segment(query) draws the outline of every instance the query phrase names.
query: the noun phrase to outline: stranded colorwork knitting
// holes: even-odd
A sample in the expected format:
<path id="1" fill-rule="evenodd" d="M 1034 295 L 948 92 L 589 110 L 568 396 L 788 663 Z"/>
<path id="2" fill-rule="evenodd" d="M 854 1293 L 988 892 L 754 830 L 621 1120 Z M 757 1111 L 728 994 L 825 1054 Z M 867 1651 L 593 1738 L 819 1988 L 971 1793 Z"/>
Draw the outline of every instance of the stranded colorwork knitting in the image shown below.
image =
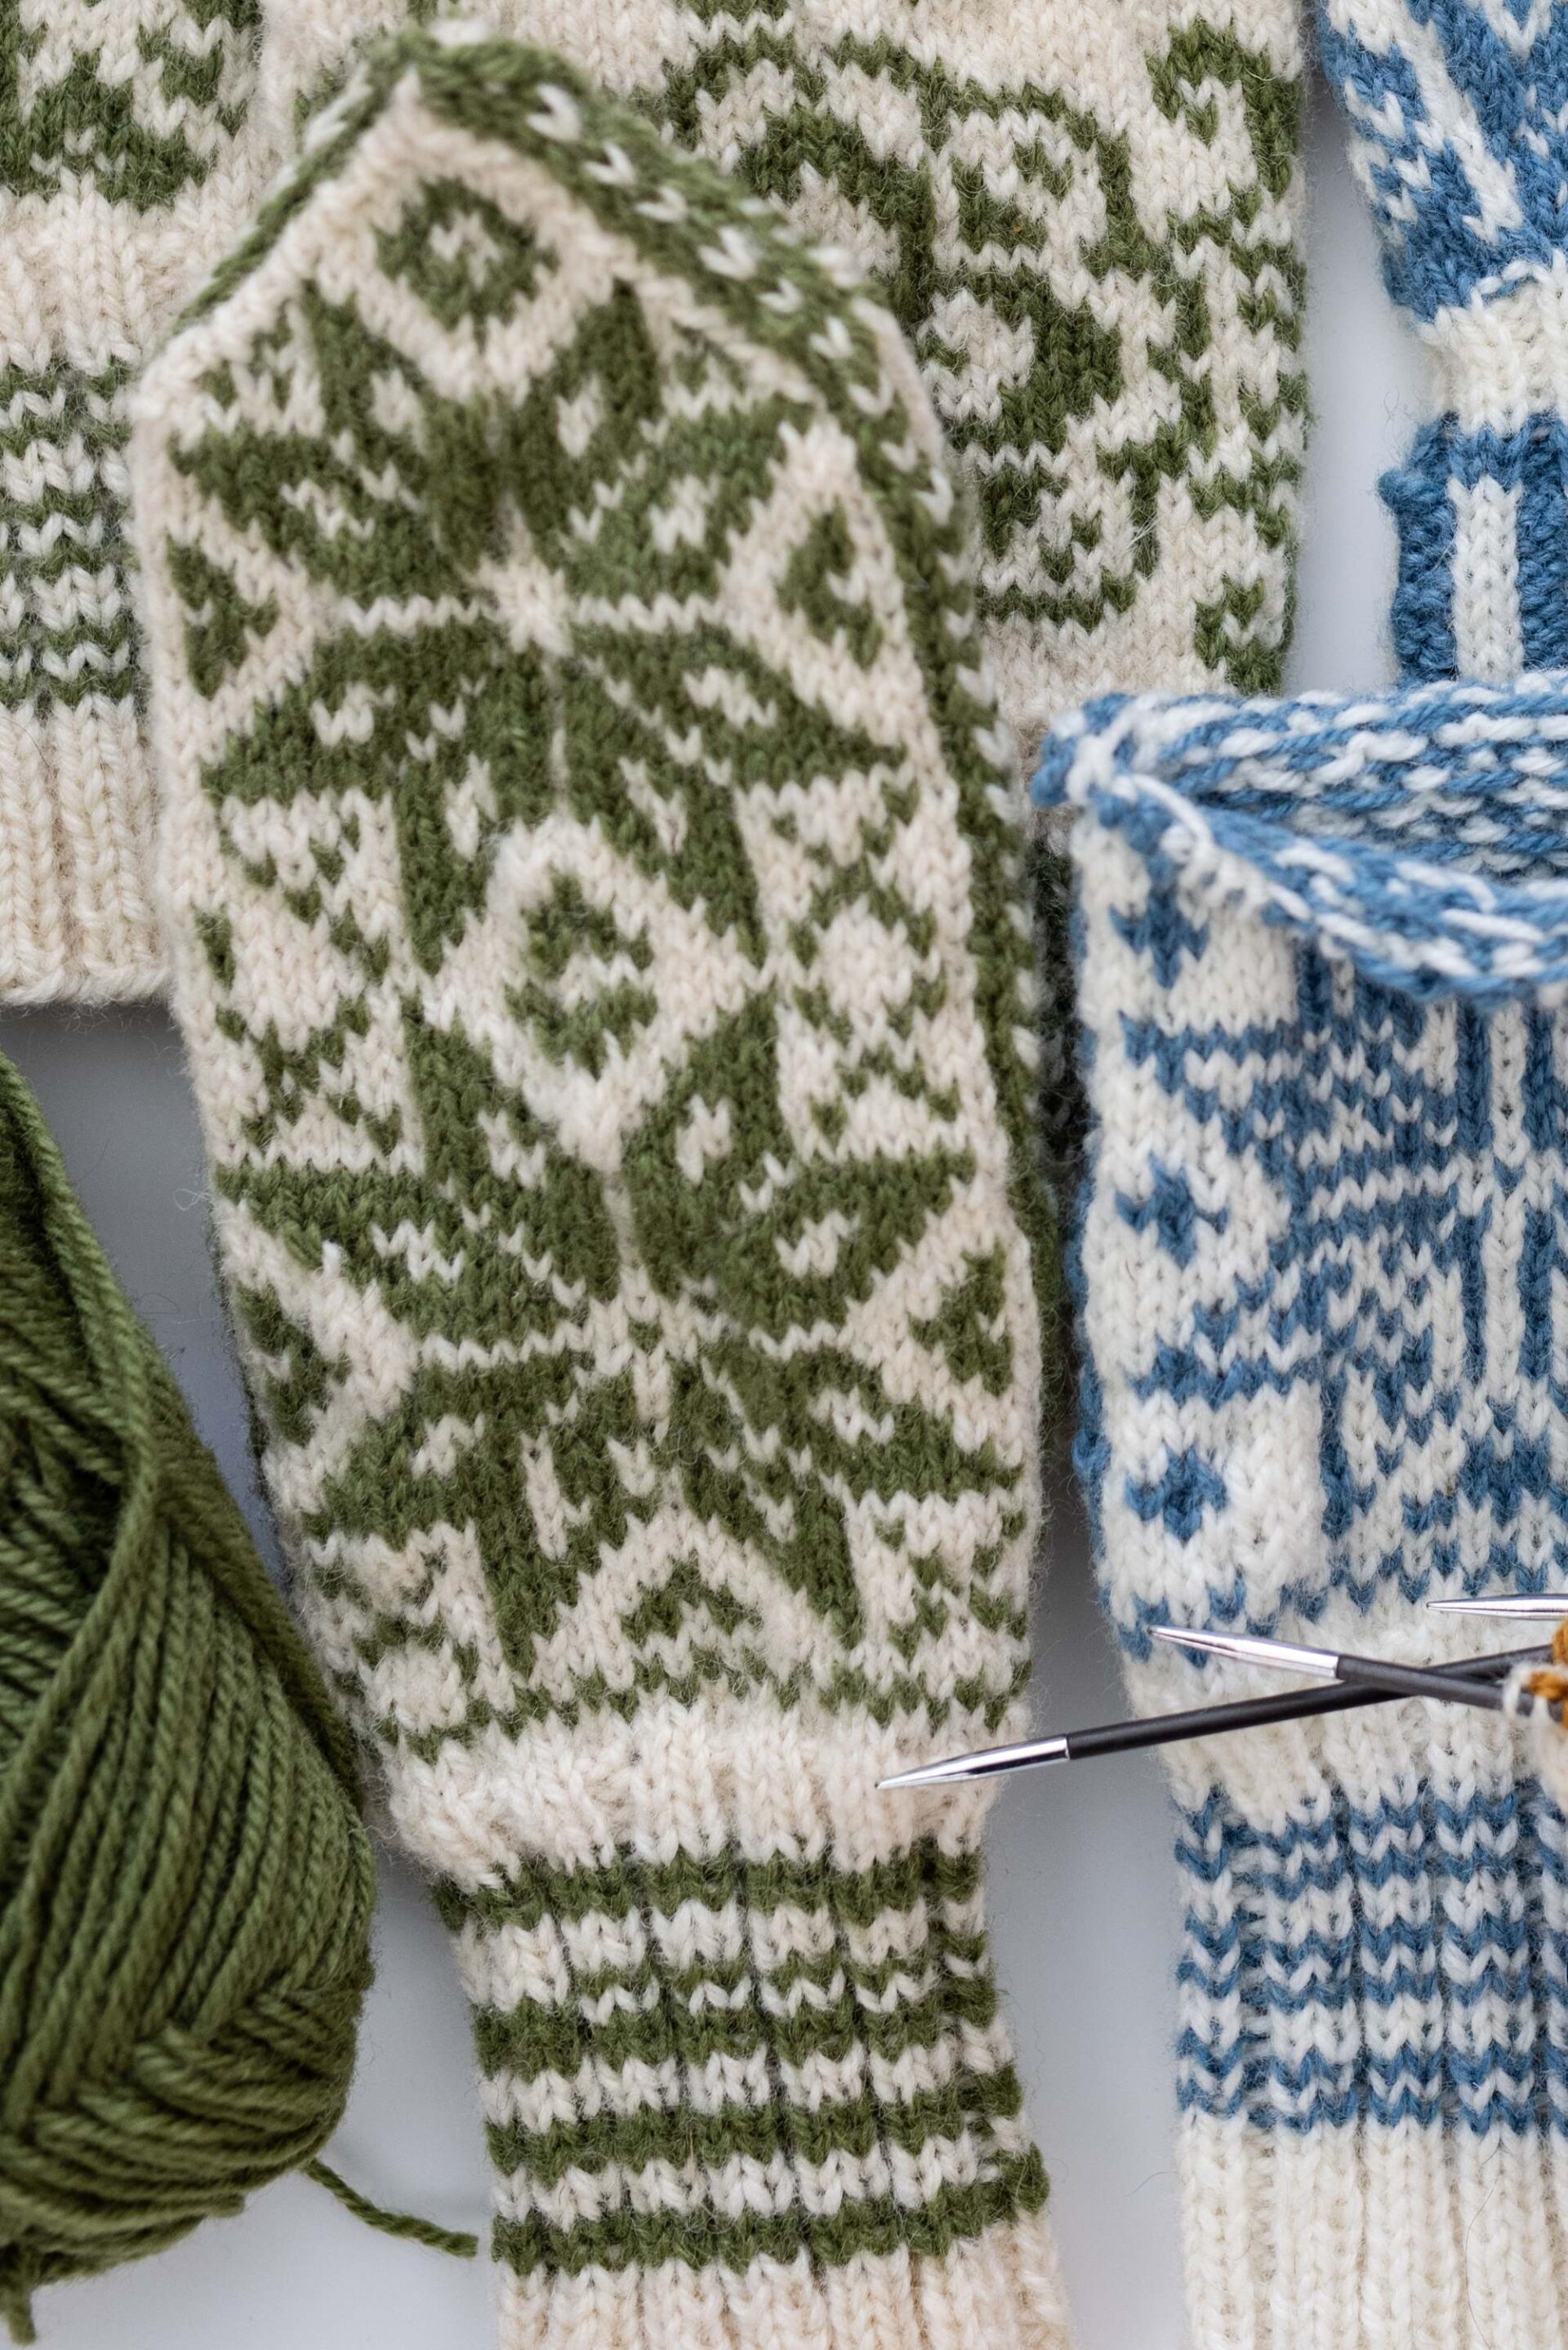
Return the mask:
<path id="1" fill-rule="evenodd" d="M 1140 1710 L 1159 1711 L 1252 1691 L 1251 1676 L 1152 1644 L 1151 1623 L 1229 1626 L 1408 1659 L 1459 1653 L 1474 1640 L 1420 1604 L 1435 1595 L 1568 1586 L 1568 1437 L 1560 1334 L 1568 1303 L 1568 681 L 1415 688 L 1352 702 L 1105 701 L 1063 724 L 1047 743 L 1036 792 L 1072 810 L 1084 1064 L 1093 1120 L 1077 1252 L 1085 1363 L 1079 1451 L 1106 1602 Z M 1532 1777 L 1519 1731 L 1469 1709 L 1406 1704 L 1172 1751 L 1188 1914 L 1180 1981 L 1180 2167 L 1195 2350 L 1317 2350 L 1360 2342 L 1390 2350 L 1559 2350 L 1568 2339 L 1568 1823 Z"/>
<path id="2" fill-rule="evenodd" d="M 1504 0 L 1440 0 L 1417 8 L 1396 0 L 1319 0 L 1323 55 L 1350 124 L 1352 159 L 1382 238 L 1388 291 L 1410 313 L 1431 356 L 1438 416 L 1420 430 L 1407 460 L 1381 484 L 1400 532 L 1399 582 L 1392 619 L 1401 668 L 1412 678 L 1469 676 L 1502 681 L 1524 670 L 1568 666 L 1568 8 L 1545 0 L 1524 8 Z"/>
<path id="3" fill-rule="evenodd" d="M 1024 2130 L 982 1938 L 975 1807 L 877 1796 L 884 1770 L 1015 1721 L 1036 1497 L 1037 1326 L 1030 1255 L 1029 945 L 1019 910 L 1014 764 L 981 657 L 970 546 L 921 382 L 887 312 L 726 183 L 541 53 L 452 26 L 379 50 L 311 131 L 302 164 L 145 384 L 132 461 L 146 554 L 176 997 L 211 1154 L 221 1246 L 307 1628 L 379 1760 L 401 1841 L 435 1876 L 478 2017 L 507 2343 L 1054 2350 L 1063 2338 L 1040 2164 Z"/>
<path id="4" fill-rule="evenodd" d="M 154 795 L 128 540 L 124 450 L 129 391 L 140 361 L 250 217 L 263 174 L 254 141 L 241 136 L 254 78 L 256 11 L 251 0 L 14 0 L 0 11 L 0 1001 L 144 996 L 161 982 L 162 959 L 149 893 Z"/>
<path id="5" fill-rule="evenodd" d="M 738 13 L 702 0 L 497 0 L 486 21 L 558 51 L 649 116 L 668 139 L 707 154 L 748 192 L 778 199 L 805 233 L 841 241 L 873 276 L 909 340 L 979 515 L 978 601 L 1005 715 L 1032 746 L 1049 715 L 1111 686 L 1277 688 L 1290 620 L 1304 410 L 1300 359 L 1299 25 L 1293 6 L 1135 0 L 766 0 Z M 263 86 L 275 142 L 286 139 L 291 109 L 338 70 L 352 35 L 403 17 L 392 0 L 322 8 L 312 0 L 270 0 Z"/>

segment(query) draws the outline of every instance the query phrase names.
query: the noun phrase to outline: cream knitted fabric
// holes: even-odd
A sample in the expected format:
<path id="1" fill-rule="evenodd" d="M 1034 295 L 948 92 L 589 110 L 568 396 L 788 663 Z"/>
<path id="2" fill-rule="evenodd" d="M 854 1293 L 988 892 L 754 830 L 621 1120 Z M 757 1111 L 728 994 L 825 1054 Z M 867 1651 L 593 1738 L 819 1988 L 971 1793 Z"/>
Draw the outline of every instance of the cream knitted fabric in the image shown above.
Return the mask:
<path id="1" fill-rule="evenodd" d="M 1568 668 L 1568 8 L 1551 0 L 1525 6 L 1468 0 L 1317 0 L 1322 56 L 1347 117 L 1351 158 L 1382 244 L 1387 289 L 1415 325 L 1432 361 L 1433 415 L 1380 487 L 1399 527 L 1399 572 L 1390 620 L 1402 671 L 1410 678 L 1472 677 L 1503 681 L 1522 671 Z"/>
<path id="2" fill-rule="evenodd" d="M 1305 399 L 1299 360 L 1298 9 L 1282 0 L 766 0 L 735 10 L 703 0 L 493 0 L 486 21 L 569 57 L 604 88 L 629 98 L 672 140 L 703 151 L 753 192 L 780 199 L 807 233 L 842 242 L 874 276 L 910 343 L 980 515 L 978 599 L 1005 713 L 1030 750 L 1050 714 L 1110 686 L 1278 688 L 1290 617 Z M 400 0 L 266 0 L 265 102 L 275 140 L 286 138 L 292 109 L 334 75 L 356 33 L 401 18 Z"/>
<path id="3" fill-rule="evenodd" d="M 450 27 L 376 50 L 313 130 L 301 165 L 146 381 L 132 460 L 148 578 L 174 987 L 212 1158 L 221 1246 L 307 1628 L 380 1762 L 401 1840 L 435 1876 L 475 2009 L 497 2191 L 504 2340 L 516 2350 L 1056 2350 L 1064 2336 L 1038 2159 L 1024 2130 L 982 1936 L 975 1804 L 877 1795 L 876 1779 L 903 1758 L 1001 1732 L 1028 1668 L 1024 1595 L 1036 1521 L 1038 1337 L 1030 1254 L 1029 950 L 1019 906 L 1014 761 L 979 648 L 970 545 L 920 380 L 888 313 L 725 182 L 544 54 Z"/>
<path id="4" fill-rule="evenodd" d="M 129 586 L 124 449 L 128 392 L 139 363 L 254 211 L 264 158 L 243 129 L 255 70 L 254 0 L 13 0 L 0 11 L 0 1001 L 140 996 L 157 987 L 163 972 L 148 890 L 153 808 L 136 620 Z"/>
<path id="5" fill-rule="evenodd" d="M 1568 1436 L 1562 1333 L 1568 1287 L 1568 860 L 1563 820 L 1568 679 L 1558 675 L 1291 702 L 1107 698 L 1050 736 L 1037 788 L 1071 809 L 1090 1139 L 1078 1247 L 1085 1367 L 1078 1455 L 1096 1533 L 1100 1580 L 1139 1709 L 1158 1712 L 1257 1691 L 1256 1674 L 1154 1645 L 1153 1624 L 1230 1627 L 1412 1659 L 1476 1652 L 1476 1627 L 1427 1611 L 1426 1597 L 1568 1585 Z M 1459 1707 L 1394 1705 L 1170 1749 L 1186 1917 L 1179 1979 L 1179 2158 L 1194 2350 L 1568 2350 L 1568 1837 L 1563 1731 Z"/>

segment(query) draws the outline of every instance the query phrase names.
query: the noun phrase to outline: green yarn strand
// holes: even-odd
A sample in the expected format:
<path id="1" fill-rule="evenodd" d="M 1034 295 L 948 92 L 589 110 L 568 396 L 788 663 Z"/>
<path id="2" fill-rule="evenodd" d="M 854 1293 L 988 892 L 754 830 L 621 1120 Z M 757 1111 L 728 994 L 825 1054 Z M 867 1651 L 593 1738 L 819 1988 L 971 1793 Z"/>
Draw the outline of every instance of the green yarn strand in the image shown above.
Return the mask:
<path id="1" fill-rule="evenodd" d="M 343 2112 L 367 1985 L 374 1877 L 349 1741 L 161 1358 L 140 1326 L 85 1220 L 37 1107 L 15 1069 L 0 1056 L 0 2312 L 18 2343 L 34 2339 L 29 2303 L 36 2287 L 159 2250 L 286 2170 L 310 2167 Z"/>
<path id="2" fill-rule="evenodd" d="M 365 2199 L 325 2162 L 317 2159 L 306 2166 L 306 2175 L 329 2191 L 352 2215 L 381 2232 L 401 2240 L 414 2241 L 458 2257 L 473 2258 L 478 2251 L 478 2238 L 472 2232 L 447 2229 L 417 2215 L 389 2210 Z"/>

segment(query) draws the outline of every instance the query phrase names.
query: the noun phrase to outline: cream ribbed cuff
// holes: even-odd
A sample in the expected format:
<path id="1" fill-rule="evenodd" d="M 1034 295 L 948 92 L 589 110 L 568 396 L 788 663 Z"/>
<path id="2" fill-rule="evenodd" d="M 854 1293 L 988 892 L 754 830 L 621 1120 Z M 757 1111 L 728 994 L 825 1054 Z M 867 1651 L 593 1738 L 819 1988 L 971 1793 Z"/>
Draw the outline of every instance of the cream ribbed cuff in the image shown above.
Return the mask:
<path id="1" fill-rule="evenodd" d="M 163 984 L 164 968 L 149 884 L 154 785 L 142 724 L 132 705 L 94 696 L 71 707 L 0 709 L 0 998 L 15 1003 L 134 999 L 152 994 Z"/>

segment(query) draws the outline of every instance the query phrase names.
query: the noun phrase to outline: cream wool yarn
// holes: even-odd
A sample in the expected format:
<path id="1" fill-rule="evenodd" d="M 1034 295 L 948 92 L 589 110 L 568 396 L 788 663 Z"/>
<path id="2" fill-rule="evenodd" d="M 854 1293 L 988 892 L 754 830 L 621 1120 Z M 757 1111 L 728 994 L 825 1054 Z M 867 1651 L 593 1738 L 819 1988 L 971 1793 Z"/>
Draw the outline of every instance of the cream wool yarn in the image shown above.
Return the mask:
<path id="1" fill-rule="evenodd" d="M 1152 1624 L 1230 1627 L 1415 1660 L 1476 1652 L 1475 1629 L 1426 1611 L 1426 1597 L 1568 1585 L 1568 1424 L 1562 1379 L 1568 1204 L 1568 871 L 1562 817 L 1568 682 L 1562 674 L 1282 702 L 1110 698 L 1064 722 L 1048 741 L 1036 791 L 1071 810 L 1090 1133 L 1077 1251 L 1085 1367 L 1078 1448 L 1106 1601 L 1139 1710 L 1159 1712 L 1256 1691 L 1256 1676 L 1155 1646 Z M 1179 1975 L 1179 2152 L 1193 2350 L 1563 2350 L 1568 2342 L 1568 1848 L 1562 1728 L 1410 1703 L 1171 1749 L 1186 1920 Z"/>
<path id="2" fill-rule="evenodd" d="M 401 1842 L 434 1875 L 474 2009 L 499 2207 L 494 2236 L 508 2350 L 1057 2350 L 1064 2337 L 1039 2158 L 1025 2133 L 982 1933 L 975 1806 L 877 1795 L 899 1759 L 998 1733 L 1016 1717 L 1037 1495 L 1028 941 L 1020 914 L 1015 762 L 981 656 L 967 533 L 922 385 L 891 319 L 854 278 L 548 55 L 450 26 L 373 51 L 143 388 L 132 459 L 147 574 L 173 984 L 211 1155 L 221 1249 L 306 1628 L 379 1761 Z"/>
<path id="3" fill-rule="evenodd" d="M 149 895 L 153 789 L 129 550 L 124 452 L 129 392 L 139 364 L 253 213 L 265 161 L 244 127 L 254 78 L 256 14 L 247 0 L 15 0 L 0 13 L 0 1003 L 144 996 L 160 984 L 163 965 Z"/>
<path id="4" fill-rule="evenodd" d="M 1299 22 L 1281 0 L 770 0 L 735 11 L 698 0 L 493 0 L 487 22 L 567 56 L 603 88 L 634 101 L 673 142 L 701 151 L 753 192 L 780 200 L 805 232 L 841 243 L 872 273 L 910 343 L 979 515 L 978 604 L 1005 714 L 1030 750 L 1049 715 L 1112 686 L 1278 688 L 1291 614 L 1305 398 L 1300 359 Z M 354 36 L 402 19 L 399 0 L 265 0 L 265 104 L 275 145 L 287 140 L 295 110 L 338 72 Z"/>
<path id="5" fill-rule="evenodd" d="M 1413 680 L 1460 675 L 1503 681 L 1527 671 L 1568 668 L 1564 472 L 1568 450 L 1568 246 L 1564 235 L 1564 173 L 1568 161 L 1568 9 L 1552 0 L 1522 8 L 1469 0 L 1318 0 L 1323 57 L 1346 116 L 1351 160 L 1382 244 L 1386 283 L 1430 355 L 1434 413 L 1380 488 L 1399 528 L 1399 576 L 1390 619 L 1402 671 Z"/>
<path id="6" fill-rule="evenodd" d="M 1350 702 L 1102 702 L 1060 724 L 1042 762 L 1042 795 L 1076 812 L 1074 848 L 1090 1137 L 1077 1253 L 1085 1361 L 1078 1454 L 1095 1522 L 1101 1580 L 1137 1704 L 1162 1711 L 1256 1685 L 1152 1649 L 1154 1622 L 1233 1626 L 1408 1659 L 1474 1648 L 1421 1607 L 1426 1596 L 1568 1586 L 1568 1419 L 1561 1371 L 1567 1079 L 1562 748 L 1565 664 L 1563 312 L 1568 9 L 1466 0 L 1321 0 L 1322 48 L 1384 248 L 1386 278 L 1434 357 L 1437 414 L 1383 486 L 1401 537 L 1391 632 L 1408 690 Z M 1180 1751 L 1172 1757 L 1186 1909 L 1178 2071 L 1191 2332 L 1197 2350 L 1371 2344 L 1386 2350 L 1559 2350 L 1568 2337 L 1568 1752 L 1561 1729 L 1409 1707 Z"/>

